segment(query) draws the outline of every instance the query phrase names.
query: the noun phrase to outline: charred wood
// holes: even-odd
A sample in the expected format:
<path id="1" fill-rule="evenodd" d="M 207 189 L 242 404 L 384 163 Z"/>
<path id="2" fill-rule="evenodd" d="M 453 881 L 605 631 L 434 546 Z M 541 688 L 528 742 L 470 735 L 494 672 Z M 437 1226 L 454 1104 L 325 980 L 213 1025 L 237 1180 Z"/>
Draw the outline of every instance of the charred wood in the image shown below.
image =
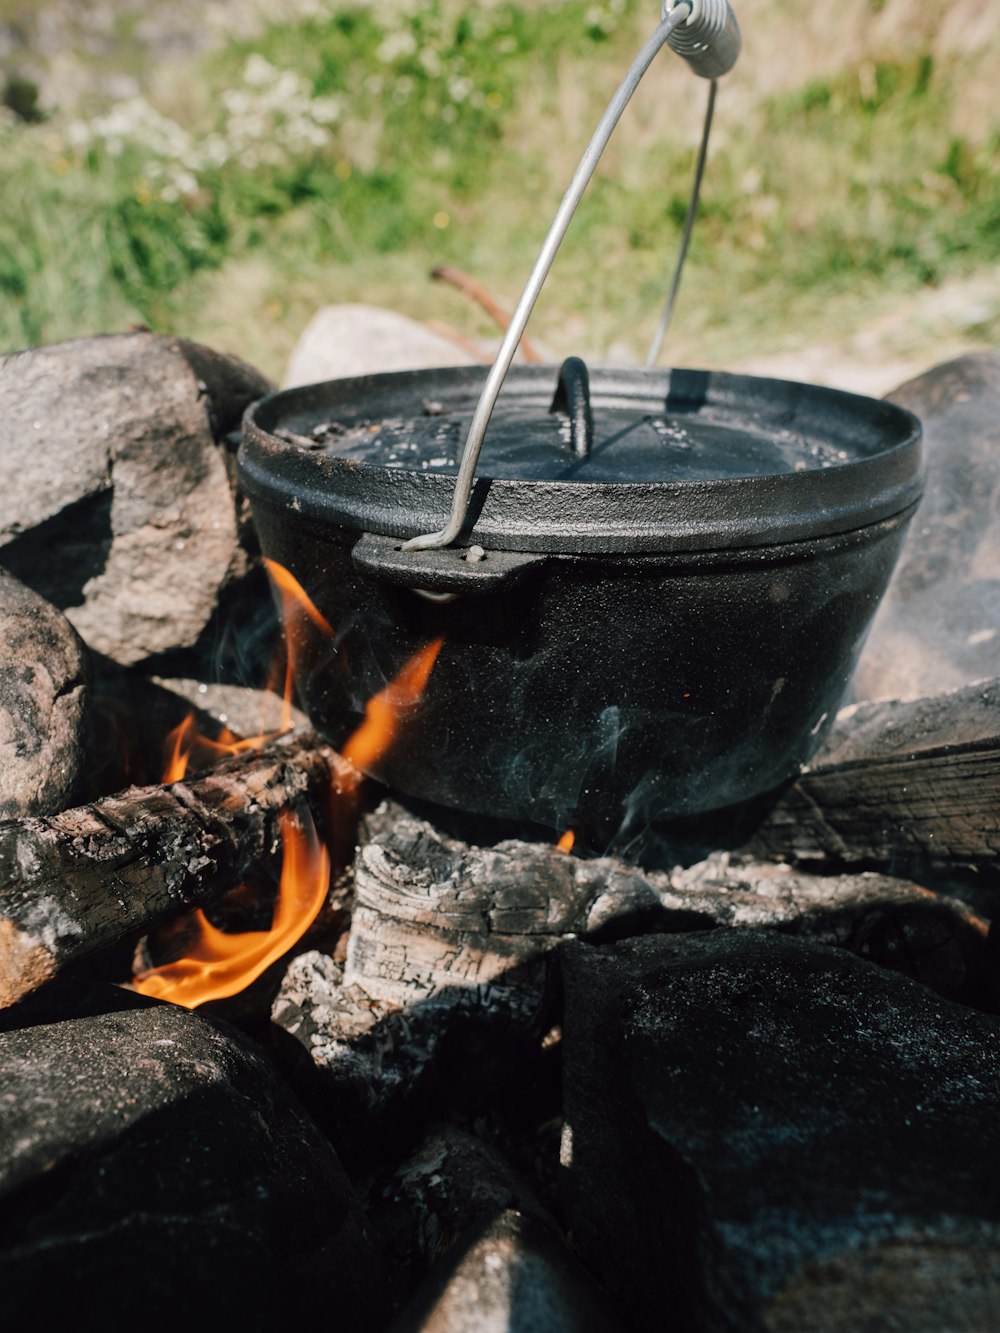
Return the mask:
<path id="1" fill-rule="evenodd" d="M 136 788 L 54 816 L 0 822 L 0 1007 L 8 1006 L 66 967 L 193 905 L 206 905 L 236 886 L 251 865 L 270 856 L 277 846 L 278 814 L 286 807 L 304 801 L 322 818 L 332 789 L 355 775 L 335 751 L 309 736 L 229 759 L 204 775 L 171 785 Z"/>
<path id="2" fill-rule="evenodd" d="M 930 865 L 1000 869 L 1000 678 L 912 702 L 863 703 L 844 710 L 821 752 L 772 809 L 745 849 L 753 856 L 900 870 Z"/>
<path id="3" fill-rule="evenodd" d="M 363 1157 L 390 1125 L 418 1127 L 422 1115 L 437 1113 L 443 1087 L 452 1101 L 461 1095 L 471 1111 L 503 1095 L 503 1080 L 529 1077 L 548 1029 L 559 1015 L 554 950 L 566 940 L 609 941 L 649 932 L 677 934 L 721 926 L 776 931 L 847 949 L 950 996 L 974 999 L 990 989 L 987 926 L 960 903 L 883 874 L 809 876 L 784 865 L 741 862 L 721 854 L 686 870 L 647 873 L 611 858 L 580 860 L 547 845 L 512 840 L 481 848 L 450 837 L 394 802 L 386 801 L 364 821 L 355 864 L 352 924 L 345 967 L 313 951 L 290 965 L 272 1013 L 275 1023 L 295 1040 L 302 1092 L 342 1153 Z"/>
<path id="4" fill-rule="evenodd" d="M 946 995 L 958 995 L 985 970 L 985 925 L 962 904 L 900 879 L 876 873 L 827 875 L 805 874 L 785 865 L 717 854 L 694 866 L 669 872 L 643 871 L 614 858 L 578 859 L 547 845 L 512 840 L 481 848 L 448 837 L 393 802 L 386 802 L 367 819 L 355 863 L 355 905 L 344 980 L 381 1002 L 401 1006 L 475 991 L 477 1008 L 494 1010 L 507 1021 L 528 1025 L 544 1023 L 545 957 L 560 941 L 573 937 L 601 941 L 647 932 L 674 933 L 717 926 L 776 929 L 854 951 L 908 974 Z"/>

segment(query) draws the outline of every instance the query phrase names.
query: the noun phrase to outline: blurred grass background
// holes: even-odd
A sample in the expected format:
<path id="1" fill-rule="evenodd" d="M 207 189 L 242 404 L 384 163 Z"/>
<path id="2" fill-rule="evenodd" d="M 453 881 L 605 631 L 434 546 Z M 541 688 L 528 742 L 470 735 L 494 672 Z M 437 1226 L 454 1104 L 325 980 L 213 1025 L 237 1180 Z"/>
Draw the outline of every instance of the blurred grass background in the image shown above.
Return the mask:
<path id="1" fill-rule="evenodd" d="M 87 0 L 0 0 L 0 68 L 6 108 L 0 115 L 0 351 L 143 322 L 233 351 L 277 378 L 310 313 L 326 302 L 364 301 L 447 322 L 475 337 L 493 331 L 465 298 L 428 280 L 433 264 L 458 264 L 508 302 L 515 300 L 580 151 L 636 48 L 655 25 L 659 5 L 633 0 L 431 0 L 362 6 L 325 0 Z M 1000 7 L 991 0 L 848 0 L 836 7 L 797 0 L 756 0 L 737 8 L 744 32 L 744 57 L 721 86 L 702 210 L 665 359 L 689 364 L 737 366 L 813 344 L 930 362 L 965 346 L 998 341 L 1000 330 L 1000 99 Z M 655 325 L 682 223 L 706 90 L 676 57 L 664 52 L 641 87 L 589 190 L 532 322 L 531 333 L 559 355 L 575 351 L 604 360 L 641 360 Z"/>

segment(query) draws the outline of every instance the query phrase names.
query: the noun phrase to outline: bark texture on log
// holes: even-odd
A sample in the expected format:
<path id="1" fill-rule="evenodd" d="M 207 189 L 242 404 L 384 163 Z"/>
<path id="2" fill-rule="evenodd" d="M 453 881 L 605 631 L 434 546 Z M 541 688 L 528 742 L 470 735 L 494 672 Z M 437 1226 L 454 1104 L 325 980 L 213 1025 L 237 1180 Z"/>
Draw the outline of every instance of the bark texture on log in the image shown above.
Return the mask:
<path id="1" fill-rule="evenodd" d="M 69 963 L 88 956 L 184 908 L 209 903 L 237 885 L 252 863 L 268 856 L 277 846 L 278 814 L 286 807 L 304 799 L 318 812 L 325 812 L 332 788 L 357 776 L 335 751 L 310 736 L 229 759 L 205 775 L 167 786 L 135 788 L 59 815 L 0 823 L 0 1008 L 9 1005 Z"/>
<path id="2" fill-rule="evenodd" d="M 864 703 L 844 710 L 825 746 L 768 815 L 747 846 L 750 855 L 898 869 L 918 863 L 1000 868 L 1000 678 L 933 697 L 912 702 Z"/>

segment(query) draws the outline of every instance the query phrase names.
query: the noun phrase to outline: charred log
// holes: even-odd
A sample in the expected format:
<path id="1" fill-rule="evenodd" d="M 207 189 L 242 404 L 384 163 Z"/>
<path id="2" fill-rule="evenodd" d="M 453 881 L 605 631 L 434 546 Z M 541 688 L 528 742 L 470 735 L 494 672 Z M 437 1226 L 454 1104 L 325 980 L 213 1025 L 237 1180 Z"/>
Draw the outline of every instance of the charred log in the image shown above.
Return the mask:
<path id="1" fill-rule="evenodd" d="M 136 788 L 54 816 L 0 822 L 0 1007 L 8 1006 L 66 967 L 193 905 L 206 905 L 236 886 L 252 864 L 269 858 L 278 844 L 278 814 L 287 807 L 303 801 L 322 819 L 332 789 L 353 779 L 355 773 L 335 751 L 310 736 L 227 760 L 205 775 L 167 786 Z"/>
<path id="2" fill-rule="evenodd" d="M 864 703 L 845 710 L 824 748 L 770 812 L 747 846 L 750 855 L 850 866 L 864 865 L 897 871 L 927 865 L 1000 869 L 1000 679 L 995 679 L 914 702 Z"/>
<path id="3" fill-rule="evenodd" d="M 345 967 L 317 953 L 302 954 L 289 967 L 272 1013 L 276 1025 L 296 1040 L 288 1064 L 303 1081 L 299 1088 L 343 1153 L 361 1157 L 394 1126 L 410 1127 L 459 1098 L 472 1113 L 505 1097 L 504 1087 L 534 1075 L 544 1036 L 558 1017 L 557 946 L 568 940 L 609 941 L 647 932 L 678 934 L 719 927 L 778 932 L 845 949 L 914 978 L 943 995 L 977 1001 L 990 987 L 987 927 L 962 904 L 884 874 L 808 876 L 786 865 L 751 863 L 719 855 L 686 870 L 647 873 L 612 858 L 581 860 L 548 845 L 511 840 L 486 848 L 454 839 L 389 800 L 364 820 L 354 869 L 355 895 Z"/>

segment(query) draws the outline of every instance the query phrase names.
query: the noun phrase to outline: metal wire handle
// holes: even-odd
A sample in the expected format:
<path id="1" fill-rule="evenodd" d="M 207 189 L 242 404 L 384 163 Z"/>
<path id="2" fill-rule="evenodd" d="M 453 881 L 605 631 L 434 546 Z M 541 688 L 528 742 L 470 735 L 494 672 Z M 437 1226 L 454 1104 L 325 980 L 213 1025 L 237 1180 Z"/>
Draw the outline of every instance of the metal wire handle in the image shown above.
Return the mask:
<path id="1" fill-rule="evenodd" d="M 739 31 L 727 0 L 664 0 L 661 22 L 639 52 L 606 109 L 580 161 L 555 216 L 492 364 L 472 421 L 457 476 L 449 521 L 440 531 L 416 536 L 402 544 L 404 550 L 429 549 L 448 546 L 458 537 L 464 525 L 483 441 L 498 397 L 525 328 L 578 205 L 613 132 L 638 85 L 657 54 L 684 22 L 690 30 L 670 43 L 698 73 L 713 79 L 730 68 L 739 53 Z"/>

